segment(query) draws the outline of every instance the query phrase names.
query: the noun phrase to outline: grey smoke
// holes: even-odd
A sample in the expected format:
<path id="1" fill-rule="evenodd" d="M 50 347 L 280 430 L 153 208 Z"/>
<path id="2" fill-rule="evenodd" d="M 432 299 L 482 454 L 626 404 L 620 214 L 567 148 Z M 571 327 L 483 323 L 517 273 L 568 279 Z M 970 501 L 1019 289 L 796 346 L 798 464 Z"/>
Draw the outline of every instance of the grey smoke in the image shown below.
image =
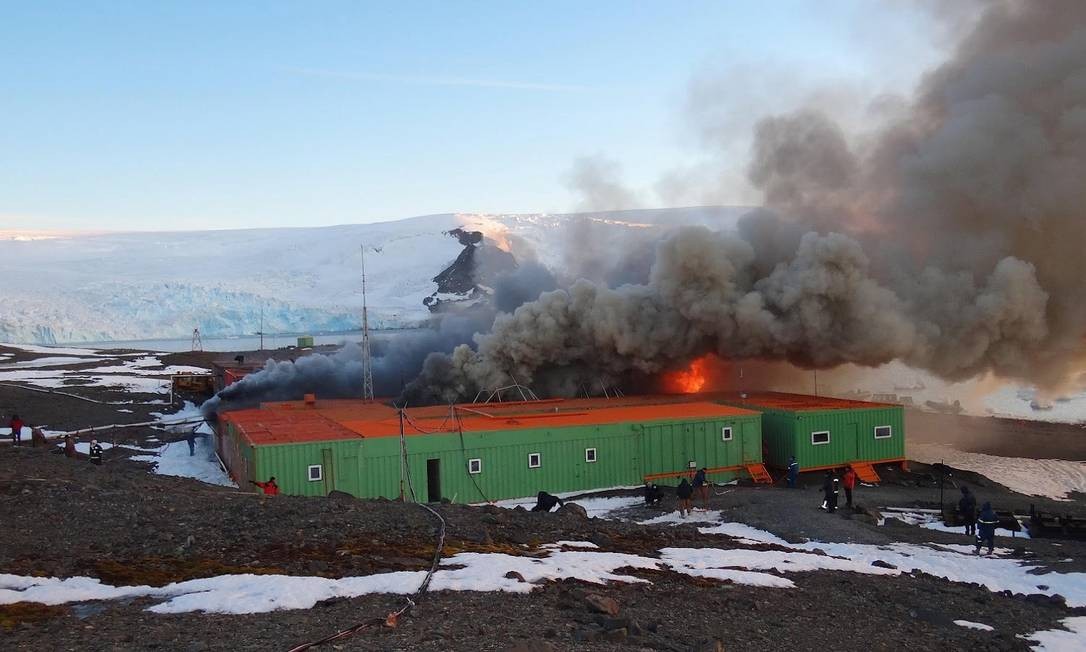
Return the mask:
<path id="1" fill-rule="evenodd" d="M 854 140 L 830 118 L 813 109 L 763 119 L 756 128 L 749 179 L 763 192 L 767 209 L 744 219 L 736 235 L 696 227 L 674 230 L 658 244 L 647 281 L 615 288 L 598 278 L 578 281 L 497 318 L 490 333 L 475 337 L 475 349 L 459 347 L 449 356 L 430 356 L 407 394 L 448 401 L 508 383 L 511 376 L 543 392 L 561 394 L 594 377 L 616 382 L 632 374 L 654 374 L 711 351 L 723 357 L 785 360 L 802 366 L 875 365 L 898 359 L 953 380 L 991 372 L 1056 387 L 1072 380 L 1086 364 L 1086 316 L 1081 259 L 1086 235 L 1086 2 L 992 2 L 949 60 L 928 74 L 911 102 L 874 135 Z"/>

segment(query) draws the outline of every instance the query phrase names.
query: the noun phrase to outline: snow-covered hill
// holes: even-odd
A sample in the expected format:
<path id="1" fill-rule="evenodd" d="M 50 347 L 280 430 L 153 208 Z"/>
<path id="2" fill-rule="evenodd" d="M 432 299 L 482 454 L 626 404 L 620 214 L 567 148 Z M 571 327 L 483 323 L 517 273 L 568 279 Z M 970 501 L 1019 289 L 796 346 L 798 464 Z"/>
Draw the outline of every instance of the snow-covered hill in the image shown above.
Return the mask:
<path id="1" fill-rule="evenodd" d="M 3 297 L 0 309 L 0 342 L 48 343 L 187 337 L 196 326 L 207 337 L 242 335 L 259 331 L 262 307 L 267 332 L 338 331 L 360 326 L 360 246 L 366 244 L 371 327 L 411 326 L 430 314 L 423 301 L 438 290 L 433 278 L 452 263 L 465 247 L 446 233 L 455 228 L 480 231 L 500 246 L 510 248 L 516 257 L 532 256 L 559 272 L 570 235 L 562 226 L 585 220 L 607 233 L 692 223 L 728 226 L 747 208 L 624 211 L 589 215 L 500 215 L 440 214 L 373 224 L 307 228 L 226 231 L 86 234 L 25 232 L 0 232 L 0 275 Z"/>

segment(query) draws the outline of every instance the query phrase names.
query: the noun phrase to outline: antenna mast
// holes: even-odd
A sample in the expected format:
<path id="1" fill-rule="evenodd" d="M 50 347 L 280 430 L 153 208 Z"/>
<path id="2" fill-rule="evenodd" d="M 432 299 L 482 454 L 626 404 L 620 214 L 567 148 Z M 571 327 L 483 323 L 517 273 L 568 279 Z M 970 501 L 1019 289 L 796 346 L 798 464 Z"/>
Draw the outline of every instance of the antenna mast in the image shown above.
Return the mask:
<path id="1" fill-rule="evenodd" d="M 368 312 L 366 294 L 365 255 L 365 244 L 361 246 L 362 255 L 362 350 L 363 372 L 363 401 L 374 401 L 374 390 L 372 372 L 372 364 L 368 320 Z"/>

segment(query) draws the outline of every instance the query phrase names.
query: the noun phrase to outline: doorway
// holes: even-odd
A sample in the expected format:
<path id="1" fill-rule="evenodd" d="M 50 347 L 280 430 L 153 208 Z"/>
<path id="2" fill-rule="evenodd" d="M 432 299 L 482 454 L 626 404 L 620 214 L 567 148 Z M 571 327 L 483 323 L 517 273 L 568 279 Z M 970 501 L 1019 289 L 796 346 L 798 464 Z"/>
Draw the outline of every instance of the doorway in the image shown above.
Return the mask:
<path id="1" fill-rule="evenodd" d="M 441 493 L 440 472 L 440 459 L 427 459 L 427 486 L 428 502 L 434 503 L 441 501 L 442 497 Z"/>

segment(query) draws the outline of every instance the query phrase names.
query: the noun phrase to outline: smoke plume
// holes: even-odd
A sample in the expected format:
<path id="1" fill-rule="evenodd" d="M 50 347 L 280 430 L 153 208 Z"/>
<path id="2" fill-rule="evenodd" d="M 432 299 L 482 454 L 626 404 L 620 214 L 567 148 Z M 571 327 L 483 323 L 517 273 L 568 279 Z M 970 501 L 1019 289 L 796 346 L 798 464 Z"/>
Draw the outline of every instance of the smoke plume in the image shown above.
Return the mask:
<path id="1" fill-rule="evenodd" d="M 856 139 L 814 108 L 766 118 L 757 124 L 748 178 L 763 193 L 766 209 L 746 217 L 736 234 L 689 226 L 672 232 L 657 245 L 646 282 L 616 287 L 583 279 L 497 317 L 490 332 L 446 355 L 430 355 L 407 395 L 429 401 L 455 400 L 517 380 L 549 393 L 569 393 L 590 378 L 616 382 L 633 374 L 655 374 L 710 352 L 725 358 L 765 358 L 822 368 L 848 363 L 876 365 L 897 359 L 953 380 L 988 372 L 1056 387 L 1071 380 L 1086 364 L 1086 315 L 1080 258 L 1086 237 L 1086 4 L 1072 0 L 1045 2 L 998 2 L 990 4 L 947 62 L 927 74 L 908 106 L 870 138 Z M 593 183 L 595 197 L 615 184 Z"/>

